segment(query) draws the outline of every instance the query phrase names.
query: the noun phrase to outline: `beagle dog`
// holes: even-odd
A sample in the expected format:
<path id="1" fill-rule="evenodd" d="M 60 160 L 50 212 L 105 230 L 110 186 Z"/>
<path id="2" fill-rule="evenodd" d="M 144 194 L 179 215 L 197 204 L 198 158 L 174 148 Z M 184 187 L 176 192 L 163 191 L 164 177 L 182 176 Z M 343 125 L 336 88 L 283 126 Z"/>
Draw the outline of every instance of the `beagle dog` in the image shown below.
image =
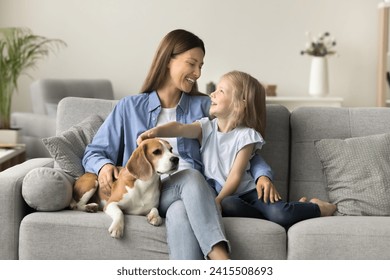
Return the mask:
<path id="1" fill-rule="evenodd" d="M 89 212 L 95 212 L 102 210 L 111 217 L 113 221 L 108 231 L 113 238 L 122 238 L 124 229 L 124 213 L 138 215 L 147 215 L 147 219 L 149 223 L 155 226 L 161 225 L 162 219 L 159 215 L 157 208 L 159 203 L 161 181 L 160 180 L 160 174 L 170 174 L 178 169 L 179 158 L 172 153 L 172 148 L 167 141 L 155 138 L 144 140 L 134 151 L 124 168 L 120 168 L 118 179 L 113 183 L 110 194 L 98 187 L 97 174 L 86 173 L 76 180 L 73 191 L 73 198 L 70 207 L 71 209 Z"/>

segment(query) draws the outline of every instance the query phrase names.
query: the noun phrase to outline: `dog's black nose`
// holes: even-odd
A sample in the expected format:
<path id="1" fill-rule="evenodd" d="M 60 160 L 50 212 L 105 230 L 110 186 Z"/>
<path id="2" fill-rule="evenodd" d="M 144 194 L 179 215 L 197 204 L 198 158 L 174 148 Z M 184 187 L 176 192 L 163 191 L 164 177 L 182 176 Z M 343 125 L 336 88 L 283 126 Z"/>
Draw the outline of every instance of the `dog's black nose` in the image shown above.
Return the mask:
<path id="1" fill-rule="evenodd" d="M 170 160 L 173 164 L 177 165 L 179 161 L 179 158 L 177 157 L 171 157 Z"/>

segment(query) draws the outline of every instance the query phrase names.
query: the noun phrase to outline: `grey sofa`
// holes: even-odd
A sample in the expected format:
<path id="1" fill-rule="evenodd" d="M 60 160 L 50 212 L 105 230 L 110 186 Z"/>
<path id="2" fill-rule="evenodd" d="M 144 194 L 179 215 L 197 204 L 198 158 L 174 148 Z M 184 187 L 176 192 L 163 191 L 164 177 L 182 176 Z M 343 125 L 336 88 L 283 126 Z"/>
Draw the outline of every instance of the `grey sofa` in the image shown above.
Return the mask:
<path id="1" fill-rule="evenodd" d="M 48 212 L 36 211 L 28 207 L 22 196 L 23 180 L 32 169 L 45 167 L 60 179 L 67 182 L 66 187 L 71 189 L 72 178 L 63 174 L 62 170 L 53 168 L 54 162 L 50 157 L 30 160 L 0 173 L 0 259 L 168 259 L 165 226 L 153 227 L 141 216 L 126 215 L 125 220 L 126 225 L 124 238 L 119 240 L 112 239 L 107 231 L 111 219 L 103 213 L 95 214 L 66 210 Z M 291 113 L 285 108 L 278 105 L 267 105 L 267 117 L 266 144 L 261 151 L 264 158 L 271 166 L 275 174 L 274 182 L 283 198 L 295 200 L 303 196 L 329 200 L 325 189 L 326 181 L 314 144 L 316 140 L 326 138 L 345 139 L 345 138 L 390 132 L 390 109 L 381 108 L 298 108 Z M 231 243 L 232 251 L 232 259 L 264 259 L 268 260 L 303 259 L 390 259 L 390 216 L 333 216 L 312 219 L 300 222 L 286 230 L 277 224 L 264 220 L 245 218 L 223 218 L 227 236 Z M 104 118 L 115 107 L 116 101 L 78 98 L 69 97 L 60 101 L 58 109 L 57 133 L 61 133 L 92 114 L 97 113 Z"/>
<path id="2" fill-rule="evenodd" d="M 28 159 L 51 156 L 42 143 L 41 139 L 45 137 L 54 136 L 56 132 L 56 118 L 57 108 L 59 101 L 68 96 L 78 97 L 108 99 L 110 100 L 114 99 L 113 89 L 111 81 L 106 79 L 41 79 L 33 82 L 30 87 L 30 95 L 32 107 L 32 113 L 24 112 L 14 112 L 11 116 L 11 125 L 12 127 L 21 129 L 21 139 L 22 143 L 26 144 L 26 155 Z"/>

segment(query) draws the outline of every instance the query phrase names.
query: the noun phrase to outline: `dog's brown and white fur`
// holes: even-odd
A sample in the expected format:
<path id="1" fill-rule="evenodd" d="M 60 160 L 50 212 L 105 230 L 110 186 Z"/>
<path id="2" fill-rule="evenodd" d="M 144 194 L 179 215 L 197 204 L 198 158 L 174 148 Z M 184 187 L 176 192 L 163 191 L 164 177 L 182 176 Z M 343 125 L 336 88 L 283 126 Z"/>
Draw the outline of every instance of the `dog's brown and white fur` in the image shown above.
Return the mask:
<path id="1" fill-rule="evenodd" d="M 159 203 L 160 191 L 160 174 L 169 174 L 177 170 L 179 158 L 172 153 L 172 148 L 168 142 L 161 139 L 147 139 L 141 143 L 133 153 L 124 168 L 120 168 L 118 179 L 114 183 L 111 189 L 111 194 L 98 187 L 97 175 L 91 173 L 87 173 L 81 176 L 75 183 L 73 193 L 73 199 L 70 208 L 90 212 L 96 212 L 100 208 L 113 219 L 109 232 L 113 238 L 122 238 L 124 229 L 124 213 L 138 215 L 147 215 L 148 222 L 158 227 L 162 222 L 157 209 Z"/>

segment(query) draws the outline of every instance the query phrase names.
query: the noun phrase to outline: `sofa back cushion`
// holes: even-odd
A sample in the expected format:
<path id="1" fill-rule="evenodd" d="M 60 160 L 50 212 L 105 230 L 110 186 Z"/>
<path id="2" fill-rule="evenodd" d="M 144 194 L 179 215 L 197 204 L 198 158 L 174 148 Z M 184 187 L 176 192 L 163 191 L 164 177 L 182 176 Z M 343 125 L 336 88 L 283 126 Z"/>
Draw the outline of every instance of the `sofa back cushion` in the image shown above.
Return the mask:
<path id="1" fill-rule="evenodd" d="M 284 106 L 278 105 L 270 105 L 272 104 L 266 106 L 267 113 L 266 118 L 266 129 L 264 139 L 265 137 L 266 144 L 262 146 L 261 154 L 264 159 L 271 167 L 274 174 L 274 178 L 273 182 L 281 196 L 285 200 L 287 199 L 288 191 L 289 162 L 290 150 L 290 113 Z"/>
<path id="2" fill-rule="evenodd" d="M 296 200 L 303 196 L 310 198 L 315 197 L 325 200 L 329 200 L 326 190 L 326 179 L 323 172 L 323 167 L 321 163 L 315 147 L 315 141 L 323 139 L 344 139 L 386 133 L 390 132 L 390 110 L 387 108 L 339 108 L 325 107 L 321 108 L 303 107 L 295 110 L 291 113 L 291 155 L 289 191 L 289 200 Z"/>
<path id="3" fill-rule="evenodd" d="M 290 138 L 289 123 L 290 113 L 285 107 L 278 105 L 267 105 L 267 115 L 265 139 L 266 143 L 260 152 L 265 160 L 271 167 L 274 173 L 274 182 L 279 192 L 283 198 L 287 198 L 288 175 L 289 169 L 289 144 Z M 110 100 L 70 97 L 67 97 L 60 101 L 58 108 L 57 119 L 57 135 L 73 126 L 81 122 L 89 116 L 96 114 L 105 119 L 117 103 L 117 100 Z"/>
<path id="4" fill-rule="evenodd" d="M 97 115 L 104 119 L 105 119 L 115 106 L 117 104 L 118 100 L 93 99 L 89 98 L 70 97 L 66 97 L 59 102 L 57 114 L 56 133 L 58 135 L 68 129 L 75 125 L 80 123 L 88 117 L 92 115 Z"/>

